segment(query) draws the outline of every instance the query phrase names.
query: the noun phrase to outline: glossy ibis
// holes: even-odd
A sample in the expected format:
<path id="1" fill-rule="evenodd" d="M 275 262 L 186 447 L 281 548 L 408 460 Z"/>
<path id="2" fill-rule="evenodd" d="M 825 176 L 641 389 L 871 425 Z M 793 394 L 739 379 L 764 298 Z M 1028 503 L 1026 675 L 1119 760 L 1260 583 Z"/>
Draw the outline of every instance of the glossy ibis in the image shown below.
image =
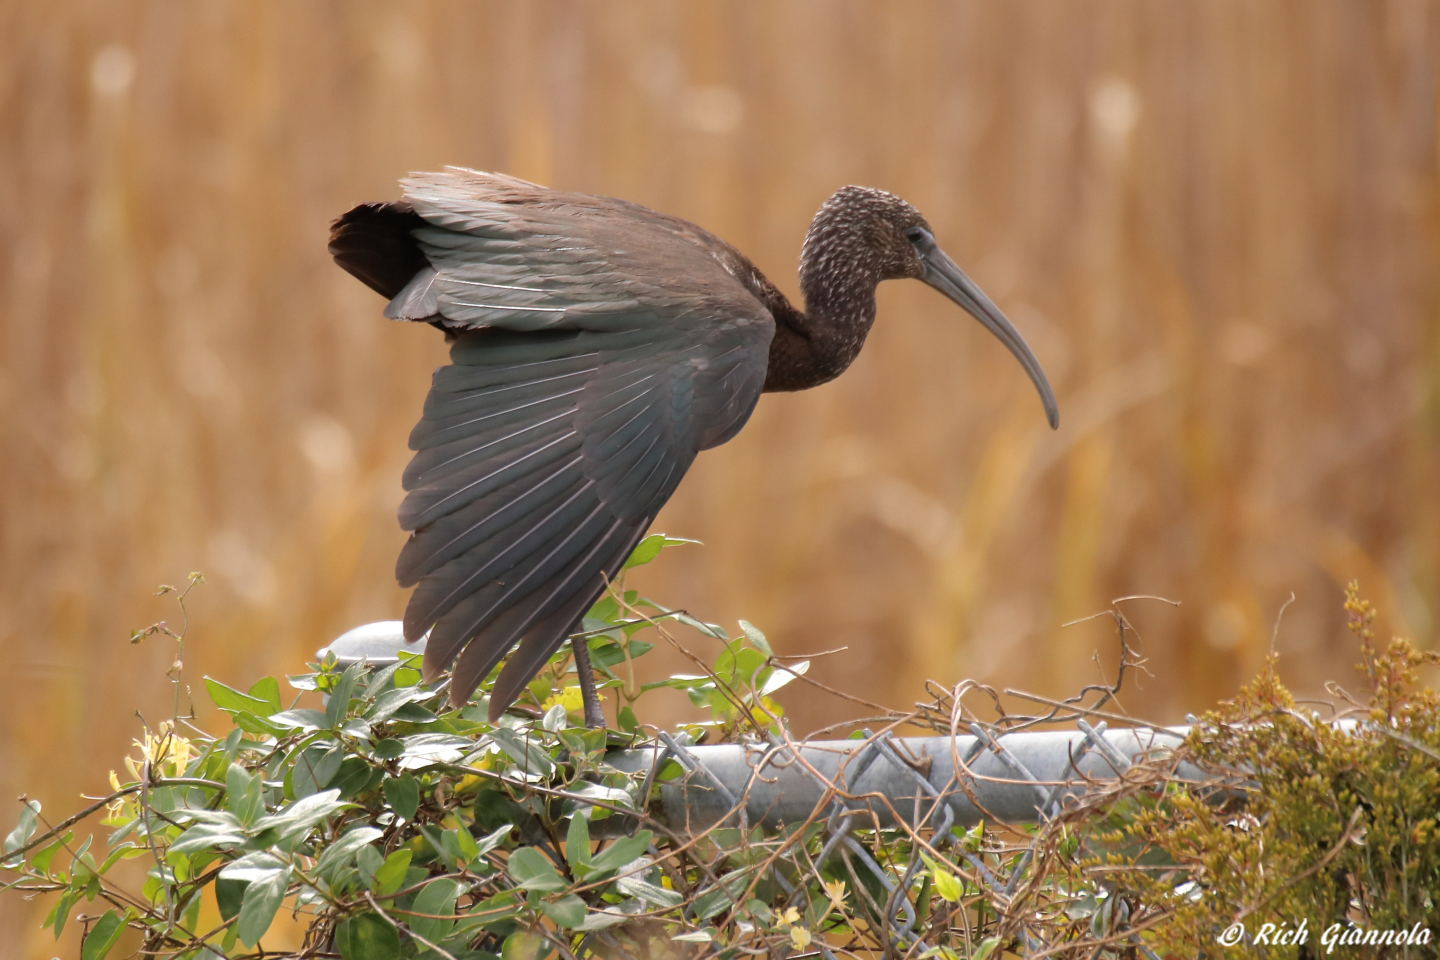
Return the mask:
<path id="1" fill-rule="evenodd" d="M 1001 312 L 939 247 L 924 217 L 901 198 L 876 189 L 845 186 L 824 202 L 808 229 L 799 265 L 806 310 L 800 311 L 736 248 L 690 223 L 620 199 L 555 191 L 508 176 L 451 168 L 404 179 L 403 201 L 359 205 L 333 223 L 329 249 L 339 265 L 390 300 L 385 316 L 437 326 L 451 343 L 451 365 L 439 369 L 409 444 L 416 454 L 405 472 L 401 526 L 412 533 L 396 564 L 400 584 L 415 587 L 403 618 L 407 641 L 429 634 L 423 672 L 432 681 L 454 662 L 449 701 L 460 705 L 519 640 L 493 687 L 488 714 L 494 722 L 568 636 L 636 545 L 699 451 L 724 443 L 745 424 L 762 392 L 803 390 L 836 378 L 856 358 L 875 317 L 879 281 L 914 277 L 940 290 L 992 331 L 1021 363 L 1039 391 L 1051 427 L 1059 423 L 1056 401 L 1037 359 Z M 573 642 L 589 725 L 603 725 L 584 640 Z"/>

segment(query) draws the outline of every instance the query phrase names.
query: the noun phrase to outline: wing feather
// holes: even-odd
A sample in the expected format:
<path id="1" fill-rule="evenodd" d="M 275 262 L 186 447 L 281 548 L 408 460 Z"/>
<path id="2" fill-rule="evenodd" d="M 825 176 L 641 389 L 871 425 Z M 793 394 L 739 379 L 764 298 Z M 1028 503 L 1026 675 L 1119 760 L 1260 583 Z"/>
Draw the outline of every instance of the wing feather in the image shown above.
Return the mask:
<path id="1" fill-rule="evenodd" d="M 566 403 L 567 395 L 534 401 L 491 414 L 455 418 L 426 437 L 405 473 L 405 487 L 413 488 L 429 483 L 497 444 L 504 444 L 528 434 L 542 431 L 569 417 L 576 409 L 574 402 Z"/>
<path id="2" fill-rule="evenodd" d="M 592 549 L 597 539 L 619 522 L 605 512 L 604 505 L 593 500 L 579 503 L 589 511 L 571 510 L 568 523 L 541 540 L 543 526 L 533 527 L 526 538 L 506 547 L 491 565 L 501 560 L 515 561 L 502 579 L 488 578 L 488 571 L 467 574 L 446 599 L 451 603 L 436 619 L 427 644 L 425 664 L 427 673 L 435 676 L 448 665 L 462 645 L 490 623 L 502 617 L 512 608 L 518 608 L 537 619 L 549 611 L 534 609 L 536 604 L 509 602 L 524 600 L 548 578 L 571 566 L 571 562 Z M 475 584 L 484 584 L 466 594 L 463 590 Z"/>
<path id="3" fill-rule="evenodd" d="M 539 519 L 528 518 L 512 529 L 515 538 L 493 537 L 421 580 L 407 605 L 405 624 L 406 637 L 423 635 L 428 624 L 435 624 L 427 650 L 427 663 L 431 658 L 429 647 L 438 645 L 434 659 L 440 662 L 439 670 L 449 662 L 442 638 L 452 634 L 457 644 L 478 631 L 488 617 L 494 614 L 490 599 L 499 594 L 511 595 L 508 585 L 523 576 L 545 556 L 546 546 L 564 537 L 578 523 L 585 523 L 598 516 L 602 508 L 583 486 Z"/>
<path id="4" fill-rule="evenodd" d="M 523 689 L 564 641 L 565 637 L 603 592 L 607 582 L 613 578 L 645 532 L 645 527 L 617 523 L 586 557 L 586 562 L 555 578 L 536 594 L 543 595 L 535 608 L 551 611 L 527 628 L 518 648 L 506 663 L 492 690 L 489 717 L 494 723 L 506 707 L 518 697 Z M 476 676 L 462 664 L 457 666 L 457 675 L 474 686 L 484 679 L 484 674 Z M 582 580 L 588 569 L 598 565 L 604 576 L 592 576 L 588 584 Z"/>
<path id="5" fill-rule="evenodd" d="M 426 530 L 424 537 L 412 537 L 402 549 L 397 565 L 397 578 L 402 586 L 411 586 L 446 563 L 491 539 L 512 536 L 511 530 L 528 515 L 547 510 L 574 492 L 585 481 L 581 471 L 581 458 L 576 457 L 537 481 L 511 484 L 432 523 Z M 479 562 L 478 554 L 466 562 Z"/>
<path id="6" fill-rule="evenodd" d="M 436 482 L 412 489 L 402 503 L 399 513 L 402 529 L 417 531 L 445 515 L 576 452 L 583 442 L 573 429 L 553 438 L 543 437 L 517 448 L 507 448 L 502 452 L 515 455 L 498 465 L 493 458 L 495 444 L 489 452 L 493 456 L 480 459 Z"/>
<path id="7" fill-rule="evenodd" d="M 603 591 L 607 580 L 614 576 L 645 530 L 617 522 L 579 561 L 550 580 L 496 622 L 466 648 L 455 668 L 452 684 L 473 690 L 499 662 L 495 650 L 505 651 L 523 636 L 522 643 L 496 680 L 487 714 L 494 723 L 551 655 Z"/>

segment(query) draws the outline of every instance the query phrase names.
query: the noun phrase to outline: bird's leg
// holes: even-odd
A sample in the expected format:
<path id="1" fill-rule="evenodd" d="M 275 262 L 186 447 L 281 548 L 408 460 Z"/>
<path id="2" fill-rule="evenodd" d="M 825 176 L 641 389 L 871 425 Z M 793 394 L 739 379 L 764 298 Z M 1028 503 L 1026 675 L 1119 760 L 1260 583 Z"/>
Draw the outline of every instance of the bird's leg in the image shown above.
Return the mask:
<path id="1" fill-rule="evenodd" d="M 586 638 L 577 636 L 570 639 L 584 706 L 585 723 L 586 729 L 606 729 L 606 721 L 602 711 L 596 688 Z"/>

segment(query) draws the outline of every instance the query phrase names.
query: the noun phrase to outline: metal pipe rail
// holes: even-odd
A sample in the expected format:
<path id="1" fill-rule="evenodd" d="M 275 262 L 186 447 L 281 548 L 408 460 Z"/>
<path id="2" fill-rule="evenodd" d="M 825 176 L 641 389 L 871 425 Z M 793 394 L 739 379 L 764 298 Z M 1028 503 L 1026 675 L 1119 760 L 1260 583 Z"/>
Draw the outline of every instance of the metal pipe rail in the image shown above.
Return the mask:
<path id="1" fill-rule="evenodd" d="M 1189 728 L 1128 728 L 1111 730 L 1080 721 L 1080 729 L 1000 733 L 973 723 L 969 736 L 916 738 L 886 737 L 857 740 L 800 742 L 792 748 L 779 742 L 682 747 L 666 734 L 664 745 L 613 752 L 605 760 L 614 767 L 632 773 L 655 771 L 673 757 L 686 769 L 684 775 L 662 785 L 660 809 L 651 811 L 673 830 L 690 833 L 717 825 L 778 827 L 824 817 L 829 803 L 842 802 L 849 817 L 866 810 L 858 826 L 898 827 L 902 821 L 913 826 L 931 818 L 939 804 L 950 808 L 954 824 L 972 825 L 983 820 L 1018 823 L 1046 820 L 1062 810 L 1065 801 L 1121 776 L 1135 760 L 1179 745 Z M 1175 778 L 1200 783 L 1208 779 L 1202 770 L 1179 763 Z"/>

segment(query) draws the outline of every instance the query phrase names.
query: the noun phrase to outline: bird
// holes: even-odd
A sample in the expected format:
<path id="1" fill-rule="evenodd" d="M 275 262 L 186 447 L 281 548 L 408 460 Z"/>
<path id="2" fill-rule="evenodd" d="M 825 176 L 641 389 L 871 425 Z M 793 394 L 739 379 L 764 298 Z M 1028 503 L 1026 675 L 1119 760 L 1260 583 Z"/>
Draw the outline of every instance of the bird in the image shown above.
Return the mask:
<path id="1" fill-rule="evenodd" d="M 1051 429 L 1060 422 L 1055 396 L 1036 356 L 1004 314 L 941 249 L 926 218 L 902 198 L 877 188 L 844 185 L 823 202 L 805 234 L 798 272 L 805 308 L 798 308 L 737 248 L 688 221 L 622 199 L 555 190 L 504 174 L 450 167 L 403 178 L 401 200 L 359 204 L 332 222 L 328 250 L 338 265 L 388 300 L 385 317 L 436 326 L 450 345 L 450 363 L 438 369 L 408 445 L 415 453 L 404 472 L 400 524 L 409 534 L 396 563 L 397 580 L 412 591 L 402 622 L 408 643 L 428 634 L 422 675 L 433 684 L 450 668 L 449 702 L 460 707 L 509 653 L 490 692 L 488 718 L 496 723 L 577 626 L 637 545 L 698 454 L 728 441 L 746 424 L 762 393 L 805 390 L 835 379 L 856 359 L 876 318 L 876 285 L 890 279 L 919 279 L 951 299 L 999 339 L 1034 382 Z M 588 727 L 604 727 L 584 638 L 571 638 Z"/>

